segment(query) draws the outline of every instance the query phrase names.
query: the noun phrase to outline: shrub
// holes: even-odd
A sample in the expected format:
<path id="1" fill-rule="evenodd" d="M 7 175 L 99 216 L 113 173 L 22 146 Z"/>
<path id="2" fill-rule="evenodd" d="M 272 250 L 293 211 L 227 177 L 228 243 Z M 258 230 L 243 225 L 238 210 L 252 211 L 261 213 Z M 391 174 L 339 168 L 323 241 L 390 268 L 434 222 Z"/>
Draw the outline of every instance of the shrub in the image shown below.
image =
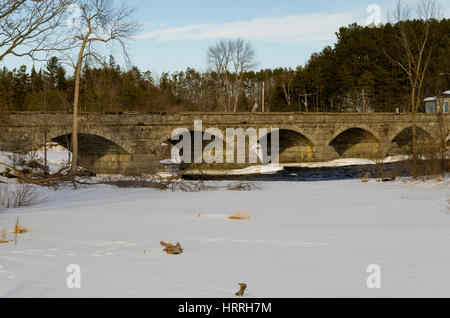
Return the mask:
<path id="1" fill-rule="evenodd" d="M 240 211 L 242 212 L 234 212 L 231 216 L 227 217 L 232 220 L 246 220 L 250 219 L 250 214 L 244 211 Z"/>
<path id="2" fill-rule="evenodd" d="M 414 165 L 412 151 L 410 146 L 406 149 L 405 153 L 409 158 L 409 160 L 405 162 L 405 166 L 410 176 L 424 180 L 431 177 L 437 180 L 442 176 L 446 174 L 448 161 L 447 158 L 446 150 L 439 138 L 428 137 L 426 138 L 421 138 L 417 140 L 417 163 L 415 167 Z"/>
<path id="3" fill-rule="evenodd" d="M 11 241 L 7 239 L 7 230 L 3 229 L 0 232 L 0 244 L 3 244 L 11 242 Z"/>
<path id="4" fill-rule="evenodd" d="M 362 181 L 361 182 L 365 183 L 369 182 L 369 178 L 370 179 L 372 174 L 370 173 L 372 172 L 367 172 L 363 175 L 359 177 L 361 178 L 358 178 Z"/>
<path id="5" fill-rule="evenodd" d="M 30 206 L 35 202 L 37 195 L 35 188 L 33 186 L 26 184 L 21 184 L 17 185 L 0 185 L 0 208 L 14 208 Z"/>
<path id="6" fill-rule="evenodd" d="M 259 190 L 260 188 L 256 185 L 253 183 L 241 182 L 237 182 L 235 183 L 230 184 L 227 186 L 227 190 L 234 191 L 246 191 Z"/>

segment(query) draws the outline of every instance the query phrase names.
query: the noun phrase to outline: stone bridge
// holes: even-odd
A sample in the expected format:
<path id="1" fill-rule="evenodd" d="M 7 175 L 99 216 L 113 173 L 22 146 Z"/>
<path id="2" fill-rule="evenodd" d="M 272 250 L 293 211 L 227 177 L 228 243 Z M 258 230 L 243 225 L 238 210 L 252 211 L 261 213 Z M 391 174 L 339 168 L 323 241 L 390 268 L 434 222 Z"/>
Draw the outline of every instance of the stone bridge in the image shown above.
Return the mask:
<path id="1" fill-rule="evenodd" d="M 81 113 L 79 123 L 79 164 L 99 174 L 115 174 L 138 175 L 159 169 L 160 160 L 170 158 L 171 138 L 172 131 L 177 128 L 187 128 L 193 133 L 195 120 L 203 120 L 203 130 L 210 128 L 219 128 L 225 136 L 225 128 L 276 128 L 280 129 L 280 163 L 285 164 L 292 164 L 304 162 L 325 161 L 341 158 L 374 158 L 381 153 L 389 155 L 400 154 L 411 141 L 411 114 L 376 113 L 372 114 L 346 113 L 88 113 Z M 0 151 L 25 152 L 42 147 L 46 141 L 54 141 L 70 149 L 72 115 L 64 113 L 4 112 L 0 114 Z M 417 117 L 418 137 L 440 142 L 445 141 L 449 147 L 450 114 L 419 114 Z M 241 165 L 223 165 L 222 168 L 237 168 Z"/>

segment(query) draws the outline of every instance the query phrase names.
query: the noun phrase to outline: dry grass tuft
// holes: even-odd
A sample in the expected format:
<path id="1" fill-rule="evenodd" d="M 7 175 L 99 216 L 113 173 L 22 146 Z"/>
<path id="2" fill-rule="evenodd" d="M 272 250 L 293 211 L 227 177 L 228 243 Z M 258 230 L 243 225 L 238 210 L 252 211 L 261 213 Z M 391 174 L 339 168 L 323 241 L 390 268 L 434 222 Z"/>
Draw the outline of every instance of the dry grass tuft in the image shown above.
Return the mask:
<path id="1" fill-rule="evenodd" d="M 207 218 L 207 216 L 205 215 L 200 214 L 202 213 L 198 213 L 195 217 L 196 219 L 201 220 L 206 220 Z"/>
<path id="2" fill-rule="evenodd" d="M 365 183 L 369 182 L 371 176 L 371 172 L 368 172 L 365 174 L 360 178 L 361 182 Z"/>
<path id="3" fill-rule="evenodd" d="M 444 179 L 439 175 L 437 176 L 435 176 L 434 181 L 434 183 L 440 183 L 444 181 Z"/>
<path id="4" fill-rule="evenodd" d="M 26 233 L 31 232 L 31 229 L 27 228 L 22 224 L 20 222 L 18 217 L 17 219 L 14 228 L 14 232 L 13 230 L 12 234 L 22 234 Z"/>
<path id="5" fill-rule="evenodd" d="M 11 242 L 11 240 L 8 240 L 7 235 L 7 230 L 3 229 L 0 232 L 0 244 L 5 244 Z"/>
<path id="6" fill-rule="evenodd" d="M 249 213 L 244 211 L 240 211 L 242 212 L 234 212 L 231 216 L 227 217 L 232 220 L 247 220 L 251 218 Z"/>

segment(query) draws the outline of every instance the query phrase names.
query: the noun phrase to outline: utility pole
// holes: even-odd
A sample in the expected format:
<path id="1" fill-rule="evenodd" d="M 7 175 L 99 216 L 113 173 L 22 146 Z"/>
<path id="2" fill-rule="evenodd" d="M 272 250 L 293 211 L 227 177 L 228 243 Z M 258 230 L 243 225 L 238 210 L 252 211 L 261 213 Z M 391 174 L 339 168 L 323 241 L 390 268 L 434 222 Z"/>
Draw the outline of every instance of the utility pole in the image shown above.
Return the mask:
<path id="1" fill-rule="evenodd" d="M 365 91 L 363 87 L 362 91 L 363 107 L 363 112 L 366 113 L 367 111 L 367 106 L 366 104 Z"/>
<path id="2" fill-rule="evenodd" d="M 304 96 L 305 104 L 306 112 L 308 112 L 308 101 L 307 97 L 313 95 L 311 94 L 307 94 L 306 92 L 302 95 Z"/>
<path id="3" fill-rule="evenodd" d="M 258 107 L 258 105 L 256 101 L 252 110 L 252 113 L 257 111 Z"/>
<path id="4" fill-rule="evenodd" d="M 264 114 L 265 110 L 265 83 L 263 80 L 262 87 L 262 111 Z"/>

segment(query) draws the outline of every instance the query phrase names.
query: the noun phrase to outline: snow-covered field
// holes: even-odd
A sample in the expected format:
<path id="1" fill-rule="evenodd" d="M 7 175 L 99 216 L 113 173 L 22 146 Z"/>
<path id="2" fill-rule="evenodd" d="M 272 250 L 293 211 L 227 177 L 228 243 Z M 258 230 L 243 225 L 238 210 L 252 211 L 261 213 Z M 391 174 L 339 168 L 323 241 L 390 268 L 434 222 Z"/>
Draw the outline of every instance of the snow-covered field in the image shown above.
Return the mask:
<path id="1" fill-rule="evenodd" d="M 398 181 L 394 183 L 362 182 L 358 180 L 322 182 L 259 182 L 260 190 L 241 192 L 222 190 L 193 193 L 162 192 L 152 189 L 121 189 L 110 186 L 94 186 L 77 190 L 67 187 L 57 191 L 41 190 L 41 202 L 33 207 L 0 211 L 0 228 L 12 229 L 16 218 L 34 231 L 20 236 L 18 243 L 0 244 L 0 297 L 233 297 L 239 282 L 248 283 L 248 297 L 359 297 L 450 296 L 450 236 L 449 183 L 449 179 L 440 183 L 418 183 Z M 81 289 L 70 289 L 66 287 L 67 268 L 71 263 L 81 266 Z M 368 289 L 366 282 L 369 275 L 366 270 L 371 263 L 381 266 L 381 289 Z M 159 244 L 161 240 L 181 243 L 184 253 L 180 255 L 166 255 Z M 247 211 L 252 219 L 243 221 L 229 220 L 228 216 L 237 211 Z"/>

